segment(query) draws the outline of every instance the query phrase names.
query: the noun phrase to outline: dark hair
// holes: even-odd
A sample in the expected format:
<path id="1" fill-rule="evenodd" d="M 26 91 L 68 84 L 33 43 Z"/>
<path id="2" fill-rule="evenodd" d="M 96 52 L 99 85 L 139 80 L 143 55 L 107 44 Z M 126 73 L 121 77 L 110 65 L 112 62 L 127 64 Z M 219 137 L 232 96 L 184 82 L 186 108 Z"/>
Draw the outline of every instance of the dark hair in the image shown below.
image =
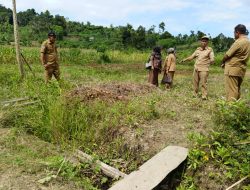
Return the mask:
<path id="1" fill-rule="evenodd" d="M 160 54 L 161 52 L 161 47 L 157 46 L 153 48 L 153 52 L 158 53 Z"/>
<path id="2" fill-rule="evenodd" d="M 241 34 L 246 34 L 247 35 L 248 34 L 248 30 L 247 30 L 245 25 L 241 24 L 238 24 L 235 28 L 235 32 L 239 32 Z"/>
<path id="3" fill-rule="evenodd" d="M 54 31 L 49 31 L 48 34 L 48 36 L 52 36 L 56 37 L 56 35 Z"/>

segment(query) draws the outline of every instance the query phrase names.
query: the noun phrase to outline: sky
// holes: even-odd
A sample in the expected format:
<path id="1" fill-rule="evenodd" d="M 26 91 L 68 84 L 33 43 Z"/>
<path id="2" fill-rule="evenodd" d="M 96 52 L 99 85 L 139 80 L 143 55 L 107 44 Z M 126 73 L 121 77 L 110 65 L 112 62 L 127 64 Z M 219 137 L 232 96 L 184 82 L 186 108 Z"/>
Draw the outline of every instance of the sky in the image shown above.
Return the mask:
<path id="1" fill-rule="evenodd" d="M 17 11 L 24 11 L 28 9 L 34 8 L 37 13 L 47 10 L 53 15 L 59 14 L 72 21 L 77 21 L 86 23 L 88 21 L 92 24 L 96 25 L 109 26 L 112 24 L 114 26 L 126 26 L 129 22 L 135 29 L 141 25 L 148 29 L 155 24 L 157 30 L 160 23 L 164 21 L 166 30 L 175 36 L 179 34 L 188 34 L 189 36 L 191 30 L 197 32 L 198 30 L 215 37 L 221 33 L 229 37 L 233 37 L 233 33 L 234 27 L 238 24 L 245 24 L 250 32 L 250 0 L 156 0 L 76 0 L 16 0 L 17 7 Z M 12 0 L 0 0 L 0 4 L 8 8 L 12 8 Z"/>

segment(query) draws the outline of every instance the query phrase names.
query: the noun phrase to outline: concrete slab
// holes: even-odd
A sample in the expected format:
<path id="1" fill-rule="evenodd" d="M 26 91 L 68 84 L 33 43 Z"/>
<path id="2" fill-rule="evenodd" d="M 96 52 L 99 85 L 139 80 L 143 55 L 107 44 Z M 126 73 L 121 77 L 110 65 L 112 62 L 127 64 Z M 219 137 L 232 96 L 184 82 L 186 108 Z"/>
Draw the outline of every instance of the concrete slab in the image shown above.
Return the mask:
<path id="1" fill-rule="evenodd" d="M 123 179 L 119 181 L 108 190 L 151 190 L 156 187 L 159 183 L 165 179 L 168 174 L 179 166 L 187 157 L 188 153 L 188 149 L 182 147 L 176 146 L 168 146 L 153 157 L 145 163 L 139 168 L 139 170 L 133 172 L 127 176 Z"/>

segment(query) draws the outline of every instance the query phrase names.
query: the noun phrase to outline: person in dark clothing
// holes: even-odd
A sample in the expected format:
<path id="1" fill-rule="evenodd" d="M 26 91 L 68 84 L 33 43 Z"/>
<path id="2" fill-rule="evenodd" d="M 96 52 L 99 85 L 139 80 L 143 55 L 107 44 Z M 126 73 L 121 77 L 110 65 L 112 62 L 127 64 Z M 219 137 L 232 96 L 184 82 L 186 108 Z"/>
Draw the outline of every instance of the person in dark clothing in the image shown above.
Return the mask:
<path id="1" fill-rule="evenodd" d="M 150 68 L 149 72 L 148 81 L 149 83 L 154 85 L 157 86 L 159 85 L 158 78 L 159 73 L 161 72 L 162 64 L 161 52 L 161 48 L 157 46 L 157 47 L 154 48 L 152 53 L 150 57 L 150 60 L 152 64 L 151 70 Z"/>

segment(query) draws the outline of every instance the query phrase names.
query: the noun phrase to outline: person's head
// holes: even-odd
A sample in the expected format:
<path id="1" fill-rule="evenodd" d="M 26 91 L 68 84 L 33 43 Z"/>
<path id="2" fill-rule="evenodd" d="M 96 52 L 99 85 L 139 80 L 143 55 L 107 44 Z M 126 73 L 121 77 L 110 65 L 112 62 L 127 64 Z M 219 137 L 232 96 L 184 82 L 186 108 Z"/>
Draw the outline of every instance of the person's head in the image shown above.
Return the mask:
<path id="1" fill-rule="evenodd" d="M 161 47 L 157 46 L 153 48 L 153 52 L 158 53 L 160 54 L 161 52 Z"/>
<path id="2" fill-rule="evenodd" d="M 49 38 L 50 42 L 54 43 L 52 42 L 55 42 L 56 38 L 56 35 L 54 31 L 50 31 L 48 34 L 48 40 Z"/>
<path id="3" fill-rule="evenodd" d="M 209 42 L 209 37 L 207 36 L 203 36 L 202 38 L 201 36 L 200 42 L 201 48 L 205 49 L 206 45 L 207 46 Z"/>
<path id="4" fill-rule="evenodd" d="M 174 48 L 170 48 L 166 50 L 168 51 L 167 52 L 168 54 L 175 53 L 175 49 Z"/>
<path id="5" fill-rule="evenodd" d="M 248 32 L 245 25 L 241 24 L 238 24 L 234 29 L 234 33 L 235 39 L 237 39 L 242 35 L 248 35 Z"/>

